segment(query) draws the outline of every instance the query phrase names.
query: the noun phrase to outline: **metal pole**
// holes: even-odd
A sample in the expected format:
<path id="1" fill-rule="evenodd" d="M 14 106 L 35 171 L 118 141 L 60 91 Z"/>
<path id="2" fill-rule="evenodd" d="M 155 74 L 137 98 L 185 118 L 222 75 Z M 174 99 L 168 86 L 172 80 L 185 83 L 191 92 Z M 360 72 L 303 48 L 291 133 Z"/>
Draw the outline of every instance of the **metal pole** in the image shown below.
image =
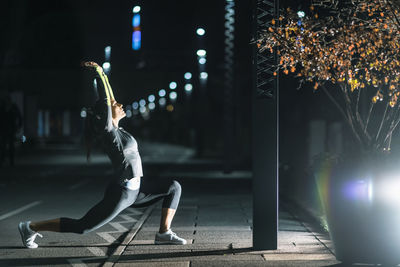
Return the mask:
<path id="1" fill-rule="evenodd" d="M 235 101 L 234 97 L 235 93 L 234 78 L 234 48 L 235 26 L 235 4 L 234 0 L 226 0 L 225 5 L 225 45 L 224 66 L 225 70 L 224 81 L 224 109 L 223 113 L 224 123 L 224 172 L 229 173 L 233 171 L 234 151 L 234 134 L 235 114 L 234 105 Z"/>
<path id="2" fill-rule="evenodd" d="M 253 149 L 253 249 L 258 250 L 273 250 L 277 249 L 278 239 L 278 194 L 279 140 L 279 104 L 278 75 L 274 75 L 275 70 L 274 66 L 277 61 L 277 54 L 261 53 L 260 54 L 254 46 L 253 63 L 253 79 L 254 83 L 253 96 L 253 129 L 252 133 Z M 256 39 L 260 32 L 268 28 L 272 19 L 278 17 L 278 8 L 279 0 L 253 0 L 254 6 L 254 12 L 253 16 L 254 26 L 254 39 Z"/>

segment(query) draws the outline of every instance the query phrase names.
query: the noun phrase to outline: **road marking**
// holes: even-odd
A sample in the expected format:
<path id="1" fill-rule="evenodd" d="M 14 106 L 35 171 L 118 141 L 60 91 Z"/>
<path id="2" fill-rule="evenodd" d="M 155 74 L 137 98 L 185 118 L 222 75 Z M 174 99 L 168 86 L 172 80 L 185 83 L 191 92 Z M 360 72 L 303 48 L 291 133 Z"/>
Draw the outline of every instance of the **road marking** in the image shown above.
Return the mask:
<path id="1" fill-rule="evenodd" d="M 88 179 L 86 179 L 73 185 L 68 188 L 70 190 L 74 190 L 87 184 L 87 182 L 88 184 L 90 180 Z"/>
<path id="2" fill-rule="evenodd" d="M 88 257 L 86 258 L 69 259 L 66 260 L 70 263 L 71 266 L 76 267 L 87 267 L 89 266 L 85 264 L 84 261 L 88 261 L 93 260 L 93 257 Z M 102 257 L 97 257 L 96 260 L 101 259 L 107 259 L 107 257 L 105 256 L 100 256 Z"/>
<path id="3" fill-rule="evenodd" d="M 0 221 L 12 216 L 13 216 L 26 210 L 33 207 L 38 205 L 42 203 L 42 201 L 36 201 L 34 202 L 29 204 L 15 210 L 0 216 Z"/>
<path id="4" fill-rule="evenodd" d="M 68 259 L 67 261 L 72 265 L 70 266 L 77 267 L 87 267 L 87 266 L 84 262 L 83 264 L 83 259 Z"/>
<path id="5" fill-rule="evenodd" d="M 135 223 L 139 220 L 143 213 L 143 212 L 138 213 L 138 210 L 133 213 L 123 214 L 118 216 L 124 219 L 124 221 L 121 221 L 111 222 L 108 224 L 117 230 L 115 231 L 97 232 L 97 236 L 98 235 L 110 243 L 114 243 L 117 239 L 111 234 L 120 234 L 128 231 L 130 230 L 125 227 L 120 223 Z M 136 216 L 139 218 L 134 218 L 130 216 Z"/>
<path id="6" fill-rule="evenodd" d="M 106 253 L 104 251 L 97 247 L 87 247 L 88 250 L 96 256 L 106 256 Z"/>
<path id="7" fill-rule="evenodd" d="M 148 218 L 152 212 L 156 204 L 153 204 L 146 209 L 143 214 L 127 234 L 124 239 L 102 266 L 107 267 L 111 267 L 115 265 L 118 261 L 121 255 L 122 255 L 126 248 L 134 238 L 144 223 Z"/>

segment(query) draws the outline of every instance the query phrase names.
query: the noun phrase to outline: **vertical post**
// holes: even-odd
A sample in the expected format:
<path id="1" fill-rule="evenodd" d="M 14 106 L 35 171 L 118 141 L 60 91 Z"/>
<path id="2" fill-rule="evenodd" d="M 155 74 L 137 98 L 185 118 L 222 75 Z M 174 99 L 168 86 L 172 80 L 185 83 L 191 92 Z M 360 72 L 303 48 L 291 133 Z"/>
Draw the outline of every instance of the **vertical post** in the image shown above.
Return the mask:
<path id="1" fill-rule="evenodd" d="M 258 250 L 273 250 L 277 249 L 278 233 L 278 193 L 279 139 L 279 105 L 278 74 L 274 75 L 277 58 L 277 53 L 271 54 L 265 52 L 259 53 L 255 45 L 253 57 L 253 79 L 254 83 L 253 96 L 253 129 L 252 129 L 253 151 L 253 249 Z M 271 26 L 272 19 L 278 17 L 278 8 L 279 0 L 253 0 L 255 7 L 253 17 L 255 41 L 261 32 Z"/>
<path id="2" fill-rule="evenodd" d="M 224 107 L 223 111 L 224 129 L 224 172 L 229 173 L 233 171 L 234 151 L 234 134 L 235 112 L 234 107 L 235 101 L 234 97 L 235 93 L 234 78 L 234 48 L 235 26 L 235 0 L 225 0 L 225 44 L 224 67 L 225 71 L 224 76 Z"/>

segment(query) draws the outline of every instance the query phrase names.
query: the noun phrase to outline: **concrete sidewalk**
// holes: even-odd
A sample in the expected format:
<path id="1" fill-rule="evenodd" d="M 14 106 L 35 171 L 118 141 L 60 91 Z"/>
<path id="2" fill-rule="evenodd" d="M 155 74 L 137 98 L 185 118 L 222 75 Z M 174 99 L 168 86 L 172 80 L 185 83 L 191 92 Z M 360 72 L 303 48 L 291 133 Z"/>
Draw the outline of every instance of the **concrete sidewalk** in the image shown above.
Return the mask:
<path id="1" fill-rule="evenodd" d="M 161 206 L 155 207 L 141 226 L 140 229 L 136 229 L 129 242 L 120 247 L 118 252 L 111 256 L 105 266 L 244 266 L 326 266 L 338 264 L 332 252 L 332 245 L 328 235 L 313 225 L 294 207 L 287 203 L 281 201 L 281 208 L 279 222 L 279 248 L 275 251 L 252 251 L 252 201 L 250 192 L 235 188 L 227 188 L 224 183 L 225 190 L 223 192 L 216 190 L 198 192 L 190 190 L 182 196 L 180 206 L 173 222 L 172 229 L 180 236 L 188 240 L 188 245 L 181 246 L 173 245 L 154 245 L 154 236 L 159 226 Z M 210 183 L 213 187 L 216 183 Z"/>

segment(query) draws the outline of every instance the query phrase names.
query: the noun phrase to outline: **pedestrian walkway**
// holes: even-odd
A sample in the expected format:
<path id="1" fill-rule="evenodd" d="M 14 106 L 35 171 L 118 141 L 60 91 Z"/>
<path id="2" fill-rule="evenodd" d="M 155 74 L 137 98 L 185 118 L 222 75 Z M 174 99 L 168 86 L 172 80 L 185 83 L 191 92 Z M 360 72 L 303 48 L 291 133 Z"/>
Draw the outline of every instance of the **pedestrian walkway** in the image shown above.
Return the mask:
<path id="1" fill-rule="evenodd" d="M 145 221 L 128 242 L 111 257 L 105 266 L 236 266 L 327 266 L 337 264 L 334 256 L 331 242 L 327 233 L 322 232 L 302 218 L 303 215 L 298 212 L 288 203 L 281 202 L 281 209 L 279 217 L 279 241 L 278 250 L 272 251 L 252 251 L 252 208 L 251 193 L 247 190 L 243 191 L 234 186 L 223 191 L 213 190 L 209 192 L 190 189 L 183 197 L 173 223 L 172 229 L 180 236 L 188 240 L 188 244 L 183 246 L 173 245 L 154 245 L 154 234 L 158 229 L 160 218 L 160 206 L 156 206 Z M 210 186 L 217 186 L 214 181 Z M 220 188 L 224 188 L 227 183 L 223 184 Z"/>

